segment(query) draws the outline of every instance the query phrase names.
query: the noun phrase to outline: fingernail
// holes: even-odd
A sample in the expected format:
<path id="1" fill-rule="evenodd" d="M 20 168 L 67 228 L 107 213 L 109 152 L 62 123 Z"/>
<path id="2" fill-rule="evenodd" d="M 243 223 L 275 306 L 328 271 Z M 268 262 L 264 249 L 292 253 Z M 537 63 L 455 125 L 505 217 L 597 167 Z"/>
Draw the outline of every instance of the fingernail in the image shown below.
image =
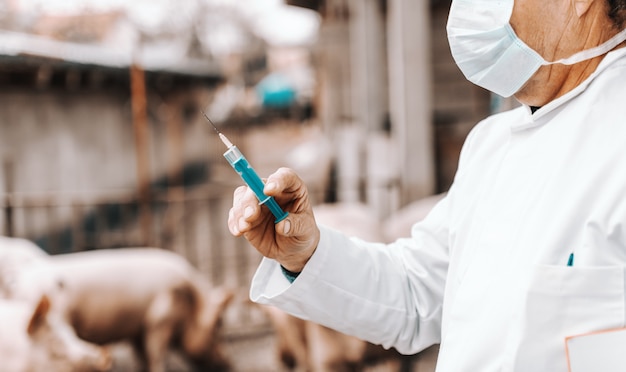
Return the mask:
<path id="1" fill-rule="evenodd" d="M 266 191 L 270 191 L 275 189 L 277 188 L 277 184 L 275 182 L 271 182 L 265 185 L 265 189 Z"/>
<path id="2" fill-rule="evenodd" d="M 254 212 L 254 209 L 250 206 L 249 206 L 245 208 L 244 213 L 244 217 L 247 218 L 248 218 L 252 216 Z"/>
<path id="3" fill-rule="evenodd" d="M 291 224 L 289 219 L 288 219 L 284 221 L 283 230 L 283 232 L 285 235 L 289 233 L 291 228 Z"/>
<path id="4" fill-rule="evenodd" d="M 244 219 L 240 219 L 238 222 L 238 224 L 237 228 L 240 233 L 245 230 L 249 228 L 250 226 L 250 224 L 246 221 Z"/>

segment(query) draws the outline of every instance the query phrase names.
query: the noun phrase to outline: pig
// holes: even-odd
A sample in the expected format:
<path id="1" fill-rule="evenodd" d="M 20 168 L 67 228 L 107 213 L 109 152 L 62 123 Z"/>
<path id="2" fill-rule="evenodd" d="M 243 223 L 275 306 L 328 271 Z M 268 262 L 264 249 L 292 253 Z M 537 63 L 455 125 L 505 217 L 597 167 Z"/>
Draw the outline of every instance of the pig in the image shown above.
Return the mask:
<path id="1" fill-rule="evenodd" d="M 393 370 L 398 370 L 401 356 L 393 350 L 386 350 L 380 346 L 369 343 L 352 336 L 346 335 L 313 322 L 303 320 L 290 315 L 279 309 L 271 306 L 259 305 L 268 317 L 274 329 L 277 359 L 287 370 L 296 371 L 328 372 L 343 371 L 362 371 L 369 365 L 389 361 L 392 365 Z"/>
<path id="2" fill-rule="evenodd" d="M 202 371 L 219 371 L 229 369 L 229 364 L 219 347 L 218 334 L 221 316 L 235 292 L 225 288 L 211 288 L 208 282 L 180 255 L 158 248 L 121 248 L 98 250 L 49 256 L 52 264 L 64 283 L 63 302 L 57 307 L 81 339 L 101 345 L 122 341 L 130 341 L 149 372 L 161 372 L 165 370 L 164 357 L 170 347 L 181 351 L 193 366 Z"/>
<path id="3" fill-rule="evenodd" d="M 381 241 L 384 237 L 382 225 L 371 208 L 364 204 L 360 203 L 352 203 L 347 202 L 343 203 L 334 203 L 318 204 L 313 207 L 315 218 L 317 223 L 327 226 L 342 232 L 347 235 L 368 241 L 376 242 Z"/>
<path id="4" fill-rule="evenodd" d="M 297 318 L 277 308 L 266 305 L 258 305 L 268 317 L 274 330 L 277 360 L 288 370 L 293 371 L 329 372 L 342 371 L 363 371 L 367 366 L 384 364 L 388 370 L 396 371 L 411 363 L 411 357 L 401 355 L 394 349 L 387 350 L 382 347 L 339 332 L 316 323 Z"/>
<path id="5" fill-rule="evenodd" d="M 267 316 L 271 323 L 275 334 L 275 344 L 276 356 L 279 362 L 289 370 L 307 370 L 309 363 L 309 355 L 307 346 L 306 327 L 308 322 L 299 318 L 292 316 L 281 310 L 275 307 L 266 305 L 258 305 L 263 313 Z"/>
<path id="6" fill-rule="evenodd" d="M 0 236 L 0 298 L 7 298 L 29 300 L 34 303 L 38 302 L 42 294 L 58 284 L 53 281 L 40 280 L 35 277 L 38 275 L 51 275 L 46 269 L 45 263 L 48 257 L 47 253 L 31 242 L 25 239 Z M 39 270 L 24 270 L 28 268 L 36 268 Z"/>
<path id="7" fill-rule="evenodd" d="M 419 199 L 411 203 L 395 212 L 383 222 L 382 230 L 386 241 L 391 242 L 397 239 L 411 236 L 411 229 L 414 224 L 424 219 L 435 205 L 444 197 L 446 193 L 440 193 Z"/>
<path id="8" fill-rule="evenodd" d="M 44 295 L 53 303 L 57 302 L 58 294 L 63 288 L 63 282 L 54 271 L 49 260 L 49 255 L 33 243 L 25 239 L 17 238 L 0 237 L 0 298 L 26 302 L 32 307 L 36 306 Z M 48 316 L 52 318 L 59 316 L 54 310 Z"/>
<path id="9" fill-rule="evenodd" d="M 0 299 L 0 355 L 0 371 L 7 372 L 31 372 L 46 371 L 55 372 L 88 371 L 108 371 L 111 367 L 111 357 L 105 349 L 85 342 L 77 338 L 69 326 L 50 316 L 51 301 L 43 295 L 37 302 L 35 307 L 25 301 Z"/>
<path id="10" fill-rule="evenodd" d="M 389 370 L 398 370 L 411 363 L 411 356 L 403 356 L 393 349 L 387 349 L 339 332 L 319 324 L 297 318 L 273 306 L 259 305 L 268 317 L 274 330 L 277 357 L 279 362 L 288 370 L 293 371 L 330 372 L 353 371 L 363 371 L 367 366 L 385 363 Z"/>
<path id="11" fill-rule="evenodd" d="M 277 357 L 286 369 L 300 371 L 359 371 L 371 364 L 377 364 L 386 361 L 390 364 L 388 368 L 394 370 L 399 370 L 406 364 L 410 364 L 410 357 L 401 356 L 398 352 L 393 349 L 387 350 L 382 347 L 339 332 L 315 323 L 299 319 L 290 315 L 275 307 L 264 305 L 259 305 L 270 321 L 273 327 L 276 341 Z M 336 203 L 334 204 L 322 204 L 314 206 L 315 217 L 317 222 L 343 232 L 348 235 L 369 241 L 383 241 L 383 235 L 381 224 L 375 217 L 374 213 L 365 205 L 358 203 Z"/>
<path id="12" fill-rule="evenodd" d="M 408 358 L 400 354 L 394 349 L 385 349 L 381 346 L 366 342 L 355 337 L 346 335 L 315 323 L 307 322 L 306 327 L 309 355 L 310 371 L 320 372 L 363 371 L 369 366 L 376 365 L 376 369 L 380 371 L 400 371 L 405 358 L 409 362 Z"/>
<path id="13" fill-rule="evenodd" d="M 9 257 L 15 262 L 23 262 L 28 263 L 39 259 L 43 257 L 47 257 L 47 253 L 34 243 L 26 239 L 2 236 L 0 236 L 0 261 L 1 261 Z"/>
<path id="14" fill-rule="evenodd" d="M 387 242 L 392 242 L 400 238 L 409 237 L 411 234 L 411 229 L 414 224 L 424 219 L 430 212 L 435 205 L 445 197 L 446 193 L 439 193 L 419 199 L 411 203 L 392 214 L 389 218 L 384 221 L 382 229 Z M 416 370 L 420 371 L 429 372 L 434 372 L 439 350 L 439 345 L 434 345 L 418 353 L 412 362 Z"/>

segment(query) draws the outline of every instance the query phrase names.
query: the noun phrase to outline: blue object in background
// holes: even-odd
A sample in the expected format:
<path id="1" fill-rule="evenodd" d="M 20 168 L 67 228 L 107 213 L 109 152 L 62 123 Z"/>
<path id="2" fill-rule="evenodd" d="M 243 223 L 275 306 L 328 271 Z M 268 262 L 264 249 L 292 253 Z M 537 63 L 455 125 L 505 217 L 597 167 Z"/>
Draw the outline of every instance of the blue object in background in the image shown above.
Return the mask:
<path id="1" fill-rule="evenodd" d="M 280 73 L 271 73 L 262 79 L 256 86 L 256 91 L 264 107 L 277 108 L 286 108 L 292 106 L 296 100 L 296 90 L 288 77 Z"/>

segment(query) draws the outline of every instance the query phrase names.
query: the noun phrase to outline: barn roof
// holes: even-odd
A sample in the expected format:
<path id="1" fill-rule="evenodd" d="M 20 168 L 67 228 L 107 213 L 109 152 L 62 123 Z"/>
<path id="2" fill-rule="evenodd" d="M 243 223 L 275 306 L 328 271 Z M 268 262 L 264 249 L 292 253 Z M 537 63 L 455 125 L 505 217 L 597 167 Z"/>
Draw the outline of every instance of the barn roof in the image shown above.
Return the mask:
<path id="1" fill-rule="evenodd" d="M 160 72 L 209 78 L 221 78 L 221 73 L 216 62 L 206 59 L 170 56 L 170 58 L 150 58 L 146 56 L 138 57 L 133 56 L 131 52 L 90 44 L 85 44 L 56 40 L 49 38 L 30 34 L 0 30 L 0 62 L 23 61 L 37 61 L 44 60 L 54 64 L 91 67 L 97 67 L 113 69 L 128 69 L 134 62 L 147 71 Z"/>

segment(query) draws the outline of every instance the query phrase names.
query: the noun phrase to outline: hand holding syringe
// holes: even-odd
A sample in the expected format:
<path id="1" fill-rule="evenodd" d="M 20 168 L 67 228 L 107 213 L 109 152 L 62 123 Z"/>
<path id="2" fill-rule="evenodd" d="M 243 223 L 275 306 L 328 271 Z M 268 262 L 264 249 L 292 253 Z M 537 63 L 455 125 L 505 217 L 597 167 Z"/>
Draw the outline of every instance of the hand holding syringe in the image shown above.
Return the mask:
<path id="1" fill-rule="evenodd" d="M 204 116 L 213 127 L 217 133 L 220 139 L 228 149 L 223 155 L 230 164 L 255 194 L 261 205 L 266 205 L 275 217 L 275 223 L 278 223 L 287 217 L 288 213 L 282 210 L 273 197 L 265 195 L 263 191 L 264 187 L 264 184 L 261 179 L 250 165 L 239 149 L 229 141 L 227 137 L 219 131 L 205 113 L 203 112 Z"/>

